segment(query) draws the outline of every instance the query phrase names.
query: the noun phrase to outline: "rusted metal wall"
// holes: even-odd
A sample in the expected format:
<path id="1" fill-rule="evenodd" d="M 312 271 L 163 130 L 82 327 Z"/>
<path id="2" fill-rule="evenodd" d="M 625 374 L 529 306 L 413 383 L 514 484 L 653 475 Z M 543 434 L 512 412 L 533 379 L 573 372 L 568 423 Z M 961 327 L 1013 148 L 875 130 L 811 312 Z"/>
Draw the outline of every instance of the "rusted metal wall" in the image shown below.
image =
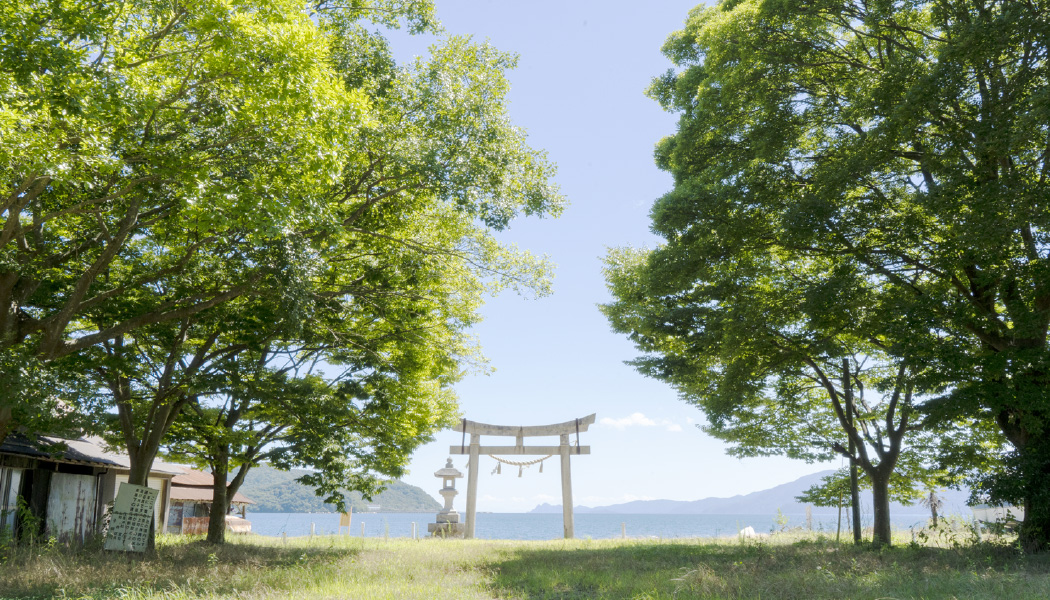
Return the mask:
<path id="1" fill-rule="evenodd" d="M 182 533 L 186 535 L 193 535 L 206 534 L 208 530 L 210 519 L 209 517 L 184 517 L 182 523 Z"/>
<path id="2" fill-rule="evenodd" d="M 51 478 L 47 507 L 47 533 L 61 541 L 75 541 L 81 543 L 94 533 L 97 481 L 94 475 L 77 475 L 65 473 L 54 473 Z"/>

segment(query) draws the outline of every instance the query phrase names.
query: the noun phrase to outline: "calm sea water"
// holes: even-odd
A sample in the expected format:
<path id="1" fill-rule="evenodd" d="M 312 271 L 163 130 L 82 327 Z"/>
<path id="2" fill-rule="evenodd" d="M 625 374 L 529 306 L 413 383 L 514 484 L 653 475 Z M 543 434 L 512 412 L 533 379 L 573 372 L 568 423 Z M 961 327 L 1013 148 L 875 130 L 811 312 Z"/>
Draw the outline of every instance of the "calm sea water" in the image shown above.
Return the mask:
<path id="1" fill-rule="evenodd" d="M 691 538 L 735 535 L 739 529 L 750 526 L 758 533 L 771 532 L 776 526 L 775 515 L 659 515 L 575 514 L 575 537 L 598 539 L 621 537 L 621 524 L 625 524 L 627 536 L 633 538 Z M 485 539 L 545 540 L 563 538 L 562 514 L 501 513 L 478 513 L 475 537 Z M 332 535 L 337 533 L 340 515 L 332 513 L 248 513 L 254 534 L 269 536 L 309 536 L 312 523 L 318 535 Z M 416 523 L 419 537 L 427 535 L 426 524 L 435 520 L 434 513 L 354 513 L 349 531 L 352 536 L 378 537 L 412 537 L 412 522 Z M 917 512 L 913 514 L 893 514 L 894 528 L 905 529 L 925 522 L 929 515 Z M 837 526 L 837 515 L 814 514 L 813 528 L 834 534 Z M 788 515 L 789 527 L 804 526 L 805 515 Z M 863 526 L 870 526 L 872 518 L 868 515 L 861 518 Z M 843 514 L 843 532 L 849 527 Z M 343 527 L 341 533 L 346 534 L 347 528 Z"/>

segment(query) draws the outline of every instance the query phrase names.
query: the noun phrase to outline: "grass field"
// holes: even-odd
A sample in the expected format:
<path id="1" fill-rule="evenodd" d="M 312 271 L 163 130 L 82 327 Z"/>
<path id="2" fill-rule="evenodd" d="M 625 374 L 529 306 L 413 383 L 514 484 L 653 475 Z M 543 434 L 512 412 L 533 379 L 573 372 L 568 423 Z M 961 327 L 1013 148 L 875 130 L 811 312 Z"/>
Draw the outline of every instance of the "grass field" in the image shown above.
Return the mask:
<path id="1" fill-rule="evenodd" d="M 0 597 L 6 598 L 251 599 L 498 599 L 831 598 L 1007 598 L 1011 600 L 1050 598 L 1050 556 L 1023 556 L 1007 545 L 980 544 L 955 547 L 934 547 L 904 543 L 878 551 L 841 544 L 817 535 L 795 534 L 752 540 L 588 540 L 539 542 L 464 540 L 393 540 L 328 537 L 287 540 L 246 536 L 218 549 L 187 538 L 161 537 L 156 558 L 143 560 L 47 545 L 0 549 Z"/>

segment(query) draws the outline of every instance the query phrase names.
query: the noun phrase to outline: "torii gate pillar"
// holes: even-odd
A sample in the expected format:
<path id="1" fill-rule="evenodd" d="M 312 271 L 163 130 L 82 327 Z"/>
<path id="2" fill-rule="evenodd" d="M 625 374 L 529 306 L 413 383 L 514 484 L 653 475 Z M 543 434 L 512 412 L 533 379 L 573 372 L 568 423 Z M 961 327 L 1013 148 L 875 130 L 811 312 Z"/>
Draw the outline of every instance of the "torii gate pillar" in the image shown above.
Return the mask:
<path id="1" fill-rule="evenodd" d="M 571 455 L 590 454 L 590 446 L 579 446 L 579 433 L 587 430 L 595 421 L 596 415 L 592 414 L 586 417 L 553 425 L 516 427 L 484 424 L 464 419 L 457 429 L 462 432 L 464 438 L 460 446 L 450 446 L 450 454 L 469 454 L 465 529 L 464 538 L 471 539 L 475 537 L 476 507 L 479 462 L 480 455 L 559 455 L 561 464 L 564 535 L 565 539 L 572 539 L 574 535 L 574 525 L 571 480 Z M 516 446 L 481 446 L 481 435 L 516 437 Z M 524 437 L 551 436 L 557 435 L 561 438 L 558 446 L 524 446 Z M 576 446 L 570 445 L 570 437 L 575 434 Z M 466 446 L 466 433 L 471 434 L 469 447 Z"/>
<path id="2" fill-rule="evenodd" d="M 475 537 L 475 522 L 479 464 L 480 434 L 472 433 L 469 453 L 468 468 L 468 477 L 465 538 L 472 539 Z"/>
<path id="3" fill-rule="evenodd" d="M 574 539 L 574 514 L 571 484 L 571 465 L 568 438 L 567 434 L 560 435 L 560 444 L 559 448 L 560 452 L 562 496 L 564 534 L 565 539 Z"/>

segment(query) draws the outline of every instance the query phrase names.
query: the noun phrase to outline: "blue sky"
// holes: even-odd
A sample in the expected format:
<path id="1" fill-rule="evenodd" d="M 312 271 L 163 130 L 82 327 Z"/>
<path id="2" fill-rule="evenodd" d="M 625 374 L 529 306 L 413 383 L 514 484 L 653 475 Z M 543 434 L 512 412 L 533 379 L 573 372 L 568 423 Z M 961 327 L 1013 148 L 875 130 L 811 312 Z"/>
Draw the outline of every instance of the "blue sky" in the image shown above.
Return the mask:
<path id="1" fill-rule="evenodd" d="M 515 222 L 503 238 L 536 253 L 548 255 L 558 265 L 553 296 L 533 300 L 509 293 L 490 300 L 483 310 L 485 321 L 473 331 L 495 370 L 491 375 L 466 378 L 457 388 L 464 416 L 471 420 L 504 425 L 533 425 L 560 422 L 597 412 L 598 422 L 580 438 L 593 454 L 572 459 L 574 503 L 593 506 L 643 499 L 691 500 L 712 496 L 729 496 L 768 488 L 838 464 L 811 464 L 779 458 L 736 459 L 725 455 L 725 446 L 694 427 L 704 416 L 664 384 L 644 378 L 622 362 L 637 355 L 627 338 L 613 333 L 596 306 L 608 300 L 600 262 L 609 246 L 654 246 L 660 241 L 649 232 L 648 212 L 652 202 L 671 187 L 670 177 L 653 166 L 653 144 L 674 131 L 675 119 L 643 94 L 651 79 L 672 66 L 659 50 L 668 35 L 682 26 L 695 1 L 650 2 L 437 0 L 439 17 L 450 34 L 468 34 L 519 55 L 519 67 L 511 73 L 510 112 L 515 123 L 527 130 L 531 146 L 546 150 L 558 167 L 557 182 L 571 204 L 560 219 L 526 219 Z M 535 466 L 518 479 L 516 469 L 504 468 L 502 475 L 491 475 L 495 461 L 481 457 L 478 510 L 496 512 L 525 512 L 541 502 L 561 503 L 558 461 L 549 460 L 541 475 Z M 406 481 L 435 494 L 440 485 L 432 473 L 444 466 L 450 444 L 460 444 L 460 435 L 447 430 L 414 455 Z M 429 40 L 396 35 L 394 49 L 404 61 L 424 51 Z M 465 472 L 465 457 L 454 457 L 455 465 Z M 459 495 L 455 507 L 465 510 L 465 495 Z M 512 439 L 491 438 L 492 443 L 513 443 Z"/>

